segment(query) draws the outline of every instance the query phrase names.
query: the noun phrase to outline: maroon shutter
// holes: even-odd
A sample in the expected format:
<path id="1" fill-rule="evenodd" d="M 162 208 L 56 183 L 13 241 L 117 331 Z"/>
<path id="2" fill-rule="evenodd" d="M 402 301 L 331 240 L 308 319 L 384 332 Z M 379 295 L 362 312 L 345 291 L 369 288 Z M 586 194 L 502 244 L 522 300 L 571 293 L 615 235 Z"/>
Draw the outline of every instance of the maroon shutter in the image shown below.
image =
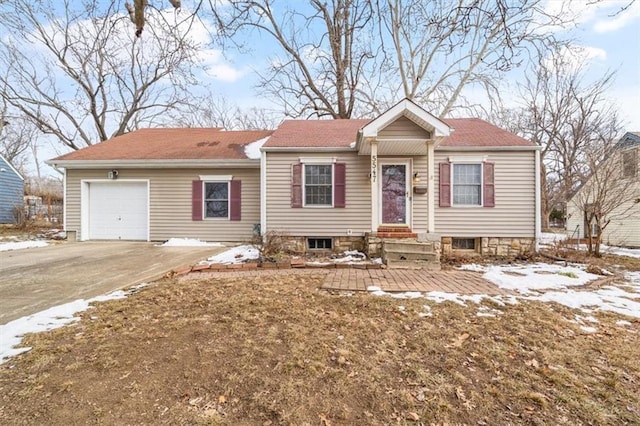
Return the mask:
<path id="1" fill-rule="evenodd" d="M 292 193 L 291 198 L 291 208 L 301 208 L 303 204 L 302 199 L 302 164 L 299 163 L 292 166 L 292 183 L 291 189 Z"/>
<path id="2" fill-rule="evenodd" d="M 451 164 L 448 162 L 443 162 L 439 164 L 439 207 L 451 207 Z"/>
<path id="3" fill-rule="evenodd" d="M 334 208 L 344 208 L 346 205 L 346 187 L 345 183 L 346 179 L 346 163 L 334 163 Z"/>
<path id="4" fill-rule="evenodd" d="M 231 180 L 230 183 L 229 212 L 229 219 L 232 221 L 241 221 L 241 180 Z"/>
<path id="5" fill-rule="evenodd" d="M 193 180 L 192 183 L 192 221 L 203 221 L 203 182 L 199 180 Z"/>
<path id="6" fill-rule="evenodd" d="M 494 162 L 483 162 L 483 207 L 495 207 L 495 196 L 494 173 Z"/>

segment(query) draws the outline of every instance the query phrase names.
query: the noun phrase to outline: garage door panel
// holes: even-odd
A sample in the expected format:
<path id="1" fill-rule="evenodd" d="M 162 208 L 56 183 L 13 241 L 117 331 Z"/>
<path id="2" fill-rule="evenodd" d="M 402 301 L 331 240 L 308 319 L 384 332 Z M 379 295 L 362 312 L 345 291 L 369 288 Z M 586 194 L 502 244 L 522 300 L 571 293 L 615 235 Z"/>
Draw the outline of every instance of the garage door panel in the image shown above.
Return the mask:
<path id="1" fill-rule="evenodd" d="M 95 182 L 89 184 L 89 239 L 102 239 L 111 240 L 115 239 L 130 240 L 148 240 L 148 190 L 146 182 Z"/>

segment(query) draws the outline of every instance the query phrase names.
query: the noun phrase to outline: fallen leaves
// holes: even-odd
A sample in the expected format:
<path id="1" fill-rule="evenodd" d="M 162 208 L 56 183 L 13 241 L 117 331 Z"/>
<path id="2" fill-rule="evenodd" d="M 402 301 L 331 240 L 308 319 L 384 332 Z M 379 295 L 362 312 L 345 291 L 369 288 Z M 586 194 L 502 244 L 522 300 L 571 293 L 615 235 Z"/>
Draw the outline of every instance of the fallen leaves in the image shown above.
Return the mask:
<path id="1" fill-rule="evenodd" d="M 448 348 L 460 348 L 470 336 L 468 333 L 463 333 L 458 335 L 453 339 L 451 344 L 444 347 Z"/>

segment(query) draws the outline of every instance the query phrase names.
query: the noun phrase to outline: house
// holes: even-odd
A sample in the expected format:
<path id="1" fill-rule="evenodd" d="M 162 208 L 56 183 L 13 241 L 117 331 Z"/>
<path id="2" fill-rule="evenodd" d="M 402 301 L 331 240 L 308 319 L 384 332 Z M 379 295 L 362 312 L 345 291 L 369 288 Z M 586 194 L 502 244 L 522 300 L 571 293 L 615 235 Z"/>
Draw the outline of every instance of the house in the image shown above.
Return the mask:
<path id="1" fill-rule="evenodd" d="M 0 154 L 0 223 L 7 224 L 16 222 L 15 209 L 22 207 L 24 203 L 23 199 L 24 195 L 24 177 Z"/>
<path id="2" fill-rule="evenodd" d="M 275 131 L 225 131 L 221 129 L 142 129 L 51 160 L 47 163 L 65 170 L 65 228 L 79 240 L 106 239 L 163 240 L 176 236 L 219 241 L 249 241 L 254 233 L 281 232 L 297 251 L 357 248 L 377 255 L 389 241 L 430 244 L 435 251 L 507 255 L 533 249 L 540 228 L 539 205 L 539 148 L 534 144 L 479 119 L 439 119 L 406 98 L 373 120 L 285 120 Z M 411 245 L 401 249 L 411 253 Z"/>
<path id="3" fill-rule="evenodd" d="M 635 247 L 640 247 L 640 132 L 627 132 L 616 144 L 609 159 L 601 164 L 598 170 L 571 198 L 567 203 L 567 233 L 570 237 L 579 238 L 588 238 L 588 208 L 602 203 L 601 209 L 605 211 L 604 221 L 608 222 L 602 233 L 602 242 L 608 245 Z M 598 230 L 596 225 L 592 223 L 592 236 L 596 235 Z"/>

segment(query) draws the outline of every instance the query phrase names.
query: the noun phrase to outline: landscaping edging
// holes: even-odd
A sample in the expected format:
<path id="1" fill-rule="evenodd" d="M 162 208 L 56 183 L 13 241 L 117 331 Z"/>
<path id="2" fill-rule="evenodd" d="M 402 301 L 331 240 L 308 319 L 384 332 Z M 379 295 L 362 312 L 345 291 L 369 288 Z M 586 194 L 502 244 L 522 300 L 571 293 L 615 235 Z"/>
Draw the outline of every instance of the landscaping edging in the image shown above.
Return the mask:
<path id="1" fill-rule="evenodd" d="M 357 264 L 333 263 L 322 263 L 306 262 L 303 260 L 294 260 L 290 261 L 257 263 L 259 262 L 251 262 L 235 264 L 203 264 L 189 265 L 174 269 L 167 273 L 168 277 L 178 276 L 196 272 L 233 272 L 253 270 L 293 269 L 380 269 L 384 269 L 382 264 L 369 263 Z"/>

